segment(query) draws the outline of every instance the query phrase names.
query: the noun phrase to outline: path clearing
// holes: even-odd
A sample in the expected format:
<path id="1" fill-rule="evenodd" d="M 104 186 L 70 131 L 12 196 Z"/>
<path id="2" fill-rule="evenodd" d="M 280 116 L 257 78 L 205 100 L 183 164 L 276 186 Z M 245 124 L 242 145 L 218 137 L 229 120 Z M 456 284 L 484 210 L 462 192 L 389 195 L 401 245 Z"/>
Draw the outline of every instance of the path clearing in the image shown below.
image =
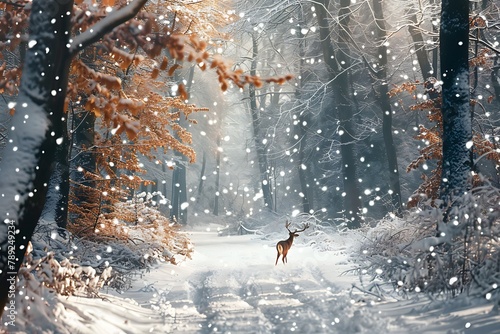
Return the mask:
<path id="1" fill-rule="evenodd" d="M 402 301 L 396 302 L 372 303 L 369 296 L 350 296 L 351 285 L 359 283 L 357 278 L 351 274 L 341 275 L 352 266 L 347 261 L 346 252 L 352 243 L 352 238 L 339 236 L 336 251 L 320 252 L 296 242 L 288 253 L 288 263 L 275 266 L 276 252 L 274 242 L 267 242 L 253 235 L 221 237 L 213 230 L 191 232 L 190 236 L 195 246 L 195 252 L 192 260 L 186 260 L 177 266 L 161 264 L 135 281 L 132 288 L 121 295 L 109 290 L 108 301 L 71 297 L 62 303 L 71 309 L 65 311 L 62 321 L 71 328 L 72 333 L 205 333 L 361 333 L 500 333 L 500 317 L 490 315 L 491 306 L 471 306 L 445 311 L 442 307 L 434 310 L 424 302 Z"/>

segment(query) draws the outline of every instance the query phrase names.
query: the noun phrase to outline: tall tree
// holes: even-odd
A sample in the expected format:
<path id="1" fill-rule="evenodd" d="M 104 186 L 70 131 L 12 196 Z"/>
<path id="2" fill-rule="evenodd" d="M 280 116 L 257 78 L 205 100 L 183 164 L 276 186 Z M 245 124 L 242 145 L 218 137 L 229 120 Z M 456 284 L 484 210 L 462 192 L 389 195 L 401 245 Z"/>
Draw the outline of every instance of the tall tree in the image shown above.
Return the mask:
<path id="1" fill-rule="evenodd" d="M 262 121 L 256 94 L 256 85 L 249 85 L 249 91 L 250 111 L 251 113 L 254 139 L 258 161 L 260 184 L 263 193 L 264 205 L 270 210 L 274 210 L 274 206 L 271 183 L 270 180 L 270 173 L 266 150 L 266 146 L 262 132 L 262 128 L 261 123 Z M 256 75 L 257 71 L 258 54 L 259 52 L 258 37 L 256 33 L 252 33 L 252 61 L 250 71 L 250 75 Z"/>
<path id="2" fill-rule="evenodd" d="M 187 207 L 187 189 L 186 168 L 187 160 L 181 152 L 175 151 L 174 153 L 176 157 L 177 161 L 173 170 L 172 179 L 172 194 L 170 214 L 170 219 L 186 224 L 188 216 Z M 195 67 L 191 65 L 187 80 L 186 93 L 189 94 L 190 92 L 194 74 Z M 178 124 L 182 127 L 185 128 L 187 124 L 187 119 L 183 115 L 179 114 Z M 178 76 L 178 72 L 175 72 L 176 81 L 181 81 Z"/>
<path id="3" fill-rule="evenodd" d="M 59 142 L 56 148 L 53 162 L 51 167 L 52 171 L 50 179 L 48 184 L 45 204 L 40 218 L 44 223 L 51 224 L 55 222 L 58 228 L 65 229 L 68 221 L 68 209 L 70 185 L 70 163 L 69 161 L 70 143 L 67 127 L 67 117 L 63 117 L 59 125 L 62 129 L 60 132 Z"/>
<path id="4" fill-rule="evenodd" d="M 435 76 L 436 75 L 435 71 L 432 67 L 427 54 L 426 46 L 419 22 L 417 18 L 417 10 L 414 4 L 410 3 L 408 7 L 407 12 L 408 18 L 410 22 L 408 25 L 408 30 L 414 44 L 413 45 L 422 74 L 422 78 L 424 81 L 431 76 Z"/>
<path id="5" fill-rule="evenodd" d="M 442 143 L 443 158 L 442 163 L 442 172 L 440 188 L 440 197 L 446 202 L 450 202 L 454 196 L 460 196 L 469 189 L 468 181 L 472 165 L 471 157 L 472 147 L 472 125 L 470 105 L 469 70 L 468 56 L 469 52 L 469 0 L 443 0 L 442 5 L 440 31 L 440 51 L 442 90 L 442 105 L 441 110 L 443 126 Z"/>
<path id="6" fill-rule="evenodd" d="M 353 101 L 349 81 L 349 73 L 351 64 L 349 44 L 350 38 L 349 22 L 350 18 L 350 0 L 341 0 L 338 15 L 338 39 L 336 42 L 336 53 L 331 40 L 332 32 L 327 19 L 329 11 L 330 0 L 320 0 L 317 12 L 318 23 L 320 32 L 320 37 L 323 49 L 323 56 L 329 72 L 331 92 L 334 94 L 334 109 L 329 111 L 332 115 L 335 111 L 339 121 L 339 128 L 338 132 L 340 136 L 342 164 L 342 171 L 344 190 L 345 194 L 344 201 L 344 214 L 348 221 L 348 227 L 353 228 L 360 227 L 361 221 L 360 211 L 362 206 L 356 173 L 355 140 L 353 121 Z"/>
<path id="7" fill-rule="evenodd" d="M 383 5 L 383 0 L 373 0 L 373 10 L 375 18 L 375 28 L 377 37 L 379 66 L 376 74 L 378 81 L 378 96 L 379 104 L 382 110 L 383 130 L 383 135 L 388 164 L 389 178 L 389 183 L 390 195 L 392 199 L 392 204 L 396 212 L 400 213 L 402 208 L 402 203 L 397 155 L 393 137 L 392 116 L 392 109 L 388 89 L 389 83 L 389 79 L 387 71 L 388 67 L 387 47 L 385 43 L 387 38 L 386 24 L 384 16 Z"/>
<path id="8" fill-rule="evenodd" d="M 66 14 L 72 12 L 73 0 L 62 4 L 57 1 L 33 1 L 30 18 L 30 42 L 26 55 L 16 109 L 8 135 L 9 139 L 0 166 L 1 173 L 0 184 L 2 195 L 0 199 L 1 224 L 0 239 L 0 315 L 3 311 L 8 297 L 9 286 L 8 279 L 14 279 L 23 259 L 26 248 L 42 211 L 51 173 L 51 162 L 57 149 L 59 138 L 63 138 L 64 125 L 62 121 L 67 82 L 71 57 L 67 46 L 70 36 L 64 32 L 71 31 L 71 16 Z"/>
<path id="9" fill-rule="evenodd" d="M 73 111 L 72 116 L 72 153 L 71 162 L 74 167 L 71 171 L 71 180 L 75 183 L 73 191 L 74 195 L 72 203 L 81 208 L 87 203 L 92 201 L 89 192 L 85 191 L 85 187 L 95 187 L 94 182 L 86 177 L 86 172 L 96 173 L 96 153 L 93 147 L 95 143 L 95 131 L 96 115 L 91 111 L 85 110 L 81 105 L 72 107 Z"/>
<path id="10" fill-rule="evenodd" d="M 295 96 L 298 101 L 300 106 L 295 114 L 297 119 L 295 124 L 295 130 L 298 137 L 298 143 L 296 164 L 300 183 L 302 198 L 302 209 L 304 213 L 310 213 L 310 212 L 314 206 L 313 195 L 313 190 L 310 184 L 310 168 L 307 157 L 307 145 L 308 133 L 306 125 L 307 123 L 307 115 L 308 111 L 307 104 L 303 103 L 303 92 L 305 89 L 305 83 L 307 80 L 307 73 L 305 69 L 305 58 L 306 40 L 304 34 L 302 33 L 304 24 L 303 8 L 299 6 L 298 11 L 299 30 L 298 28 L 299 66 L 299 78 Z"/>

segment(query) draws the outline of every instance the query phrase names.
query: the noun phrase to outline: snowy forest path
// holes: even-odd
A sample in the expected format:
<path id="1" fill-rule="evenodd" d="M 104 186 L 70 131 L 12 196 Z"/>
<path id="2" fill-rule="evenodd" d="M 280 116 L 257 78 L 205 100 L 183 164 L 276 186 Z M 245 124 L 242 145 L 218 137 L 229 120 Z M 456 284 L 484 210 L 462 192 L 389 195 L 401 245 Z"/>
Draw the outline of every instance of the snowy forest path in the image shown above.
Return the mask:
<path id="1" fill-rule="evenodd" d="M 353 276 L 345 278 L 341 275 L 349 267 L 337 250 L 329 253 L 325 256 L 325 252 L 316 252 L 311 248 L 298 243 L 291 249 L 287 264 L 274 265 L 276 251 L 274 247 L 276 241 L 264 242 L 254 236 L 218 236 L 217 232 L 207 231 L 197 231 L 189 234 L 195 246 L 195 252 L 192 260 L 187 260 L 176 267 L 162 265 L 153 270 L 146 277 L 145 285 L 154 284 L 156 293 L 151 294 L 152 303 L 163 310 L 164 322 L 163 330 L 179 333 L 211 333 L 215 332 L 232 333 L 341 333 L 355 326 L 363 326 L 358 318 L 362 316 L 360 312 L 350 314 L 347 321 L 345 315 L 347 310 L 352 308 L 350 298 L 345 292 L 353 280 Z M 331 268 L 324 268 L 326 260 Z M 332 258 L 337 253 L 339 258 Z"/>
<path id="2" fill-rule="evenodd" d="M 353 284 L 360 286 L 358 277 L 348 271 L 352 266 L 346 253 L 353 244 L 352 235 L 337 237 L 330 251 L 319 251 L 299 239 L 290 250 L 287 264 L 274 265 L 276 257 L 275 243 L 279 240 L 266 240 L 254 235 L 232 236 L 219 236 L 216 230 L 207 230 L 188 232 L 196 248 L 191 259 L 187 259 L 175 266 L 168 263 L 161 263 L 134 281 L 130 289 L 120 294 L 110 289 L 104 296 L 105 300 L 71 297 L 61 302 L 67 307 L 62 320 L 71 330 L 67 333 L 117 333 L 121 334 L 154 333 L 244 333 L 340 333 L 344 334 L 351 333 L 500 333 L 500 315 L 490 315 L 492 305 L 466 305 L 452 309 L 447 308 L 445 303 L 430 304 L 427 298 L 379 301 L 375 296 L 362 293 L 352 288 Z"/>

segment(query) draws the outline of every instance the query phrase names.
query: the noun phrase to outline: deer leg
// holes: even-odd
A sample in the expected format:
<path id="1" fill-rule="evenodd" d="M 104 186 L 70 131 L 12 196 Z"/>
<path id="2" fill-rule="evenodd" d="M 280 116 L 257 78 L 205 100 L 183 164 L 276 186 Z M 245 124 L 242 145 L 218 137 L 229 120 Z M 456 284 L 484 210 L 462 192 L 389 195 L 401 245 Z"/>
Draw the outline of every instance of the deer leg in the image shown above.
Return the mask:
<path id="1" fill-rule="evenodd" d="M 283 251 L 283 247 L 278 243 L 276 247 L 277 251 L 277 257 L 275 265 L 277 265 L 278 260 L 280 256 L 281 254 L 282 256 Z"/>

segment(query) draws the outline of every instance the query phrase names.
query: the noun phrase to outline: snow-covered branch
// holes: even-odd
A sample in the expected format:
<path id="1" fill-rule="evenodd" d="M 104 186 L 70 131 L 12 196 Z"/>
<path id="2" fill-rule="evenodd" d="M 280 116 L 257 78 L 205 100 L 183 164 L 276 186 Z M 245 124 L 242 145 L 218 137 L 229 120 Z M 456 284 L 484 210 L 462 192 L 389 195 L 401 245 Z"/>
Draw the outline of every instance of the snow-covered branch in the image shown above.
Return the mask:
<path id="1" fill-rule="evenodd" d="M 73 56 L 86 47 L 92 44 L 116 27 L 135 17 L 148 0 L 136 0 L 128 5 L 112 13 L 81 34 L 74 38 L 69 50 L 70 55 Z"/>

